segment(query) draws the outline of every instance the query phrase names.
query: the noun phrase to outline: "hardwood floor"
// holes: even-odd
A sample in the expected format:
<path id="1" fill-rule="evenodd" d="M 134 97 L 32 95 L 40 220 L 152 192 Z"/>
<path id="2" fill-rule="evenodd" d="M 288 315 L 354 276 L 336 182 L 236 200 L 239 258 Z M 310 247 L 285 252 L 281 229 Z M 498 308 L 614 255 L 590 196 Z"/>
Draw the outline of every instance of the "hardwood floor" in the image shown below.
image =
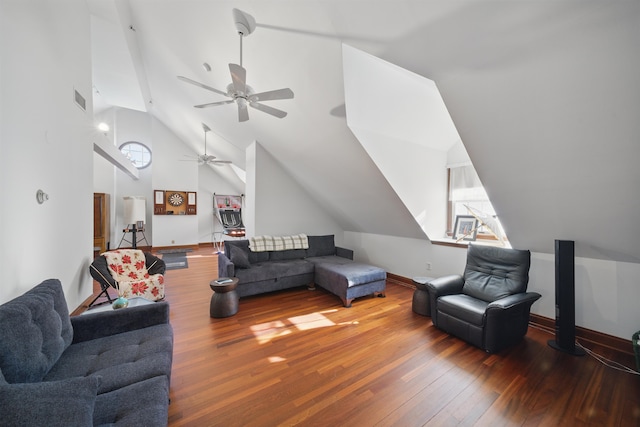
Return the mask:
<path id="1" fill-rule="evenodd" d="M 606 367 L 591 357 L 574 357 L 551 349 L 546 343 L 552 336 L 541 330 L 531 328 L 525 340 L 515 347 L 495 355 L 490 355 L 433 327 L 429 318 L 414 314 L 411 309 L 412 289 L 389 283 L 386 298 L 363 297 L 354 301 L 352 308 L 343 308 L 340 299 L 320 289 L 311 291 L 301 288 L 241 299 L 238 315 L 223 319 L 209 318 L 210 282 L 216 276 L 217 259 L 210 247 L 189 253 L 189 268 L 166 272 L 166 299 L 171 303 L 171 320 L 175 334 L 174 358 L 171 382 L 170 426 L 607 426 L 640 426 L 640 377 Z M 592 346 L 599 353 L 632 367 L 636 364 L 631 356 Z"/>

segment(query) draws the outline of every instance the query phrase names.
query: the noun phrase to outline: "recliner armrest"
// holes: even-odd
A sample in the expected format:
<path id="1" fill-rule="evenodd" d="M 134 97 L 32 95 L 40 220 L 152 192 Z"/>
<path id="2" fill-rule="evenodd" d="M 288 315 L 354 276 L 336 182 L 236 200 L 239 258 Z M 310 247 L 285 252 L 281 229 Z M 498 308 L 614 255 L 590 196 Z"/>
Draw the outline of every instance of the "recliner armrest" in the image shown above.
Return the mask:
<path id="1" fill-rule="evenodd" d="M 430 281 L 425 284 L 430 295 L 436 298 L 441 296 L 461 293 L 464 285 L 464 278 L 460 275 L 449 275 L 430 280 Z"/>
<path id="2" fill-rule="evenodd" d="M 73 343 L 81 342 L 113 335 L 133 330 L 141 329 L 155 325 L 169 323 L 169 303 L 165 301 L 155 303 L 116 310 L 100 312 L 92 314 L 90 313 L 72 317 L 70 318 L 73 329 Z"/>
<path id="3" fill-rule="evenodd" d="M 490 303 L 487 307 L 487 311 L 493 309 L 507 309 L 514 306 L 524 304 L 531 304 L 537 300 L 542 296 L 535 292 L 528 292 L 526 293 L 522 293 L 510 295 Z"/>
<path id="4" fill-rule="evenodd" d="M 352 260 L 353 260 L 354 251 L 349 249 L 338 247 L 336 245 L 336 256 L 338 256 Z"/>

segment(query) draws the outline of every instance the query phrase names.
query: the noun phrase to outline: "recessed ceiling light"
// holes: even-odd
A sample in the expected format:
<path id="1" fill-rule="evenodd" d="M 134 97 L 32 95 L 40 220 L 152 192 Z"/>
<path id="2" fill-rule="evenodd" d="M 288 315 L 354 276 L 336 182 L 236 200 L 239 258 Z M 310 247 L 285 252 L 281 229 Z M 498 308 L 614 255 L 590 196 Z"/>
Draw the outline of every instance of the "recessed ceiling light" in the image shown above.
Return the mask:
<path id="1" fill-rule="evenodd" d="M 202 65 L 205 70 L 205 71 L 209 72 L 211 71 L 211 67 L 208 63 L 204 62 Z"/>
<path id="2" fill-rule="evenodd" d="M 110 129 L 109 125 L 106 123 L 104 122 L 100 122 L 97 127 L 100 131 L 104 132 L 108 132 Z"/>

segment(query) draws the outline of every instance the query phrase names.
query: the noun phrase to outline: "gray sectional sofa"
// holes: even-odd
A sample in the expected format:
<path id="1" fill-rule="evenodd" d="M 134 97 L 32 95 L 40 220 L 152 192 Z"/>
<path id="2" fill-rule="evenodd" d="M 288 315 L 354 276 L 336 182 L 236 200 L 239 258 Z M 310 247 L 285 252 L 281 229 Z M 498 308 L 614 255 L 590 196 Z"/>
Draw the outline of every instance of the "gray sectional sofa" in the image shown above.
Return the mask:
<path id="1" fill-rule="evenodd" d="M 236 290 L 239 297 L 247 296 L 307 285 L 310 289 L 317 285 L 340 297 L 345 307 L 350 307 L 354 298 L 372 294 L 384 297 L 386 286 L 386 273 L 383 269 L 353 261 L 353 251 L 335 246 L 334 235 L 307 236 L 309 248 L 258 252 L 250 251 L 249 240 L 225 240 L 224 252 L 218 255 L 218 277 L 237 277 L 239 281 Z"/>
<path id="2" fill-rule="evenodd" d="M 0 425 L 23 426 L 166 426 L 168 421 L 169 387 L 173 349 L 173 332 L 169 320 L 169 304 L 165 302 L 85 315 L 70 317 L 60 281 L 50 278 L 20 296 L 0 306 Z"/>

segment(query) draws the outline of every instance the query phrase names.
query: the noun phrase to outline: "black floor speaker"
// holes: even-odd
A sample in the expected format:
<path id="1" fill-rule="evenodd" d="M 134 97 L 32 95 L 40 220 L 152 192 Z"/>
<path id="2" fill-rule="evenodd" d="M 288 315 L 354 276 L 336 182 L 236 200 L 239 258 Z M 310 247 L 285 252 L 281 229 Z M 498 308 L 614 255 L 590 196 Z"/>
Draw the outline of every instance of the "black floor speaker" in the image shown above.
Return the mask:
<path id="1" fill-rule="evenodd" d="M 557 350 L 577 356 L 581 356 L 585 355 L 585 351 L 581 348 L 575 345 L 575 270 L 574 241 L 560 240 L 555 240 L 555 297 L 556 301 L 555 340 L 549 340 L 548 345 Z"/>

